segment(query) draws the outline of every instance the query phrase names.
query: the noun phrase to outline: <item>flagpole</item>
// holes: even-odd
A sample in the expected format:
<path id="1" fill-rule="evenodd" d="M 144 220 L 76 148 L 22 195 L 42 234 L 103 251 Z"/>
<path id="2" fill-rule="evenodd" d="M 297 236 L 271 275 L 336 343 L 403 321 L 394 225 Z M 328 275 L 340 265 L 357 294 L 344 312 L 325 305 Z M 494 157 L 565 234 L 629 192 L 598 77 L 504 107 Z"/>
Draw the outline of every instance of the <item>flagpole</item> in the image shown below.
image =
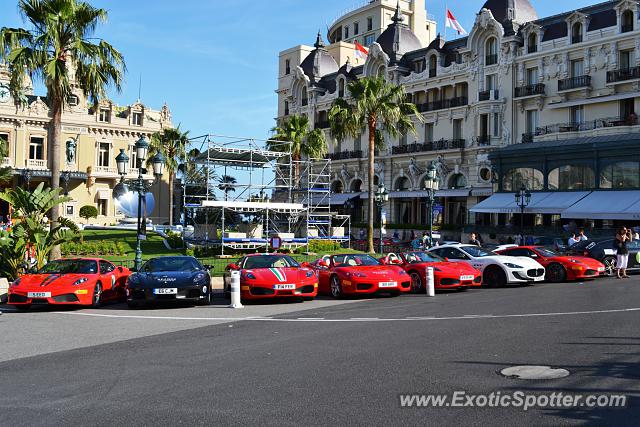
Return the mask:
<path id="1" fill-rule="evenodd" d="M 447 38 L 447 33 L 446 35 L 447 29 L 448 10 L 447 2 L 445 0 L 445 13 L 444 32 L 444 38 L 443 38 L 446 42 Z"/>

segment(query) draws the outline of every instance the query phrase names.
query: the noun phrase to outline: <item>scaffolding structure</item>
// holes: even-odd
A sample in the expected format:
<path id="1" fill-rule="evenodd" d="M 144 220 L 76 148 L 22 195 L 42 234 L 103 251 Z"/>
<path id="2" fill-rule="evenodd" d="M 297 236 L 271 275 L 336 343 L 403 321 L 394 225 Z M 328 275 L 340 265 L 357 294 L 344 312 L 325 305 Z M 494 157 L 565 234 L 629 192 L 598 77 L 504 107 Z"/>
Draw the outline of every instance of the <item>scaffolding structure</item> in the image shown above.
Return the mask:
<path id="1" fill-rule="evenodd" d="M 279 236 L 283 248 L 294 249 L 308 245 L 311 240 L 317 239 L 339 241 L 348 245 L 350 233 L 349 217 L 332 212 L 330 188 L 331 160 L 293 160 L 290 142 L 214 135 L 205 135 L 191 140 L 192 156 L 186 160 L 182 178 L 183 191 L 184 221 L 186 225 L 193 225 L 193 233 L 184 238 L 192 243 L 220 248 L 222 255 L 227 248 L 235 251 L 246 250 L 270 250 L 270 237 Z"/>

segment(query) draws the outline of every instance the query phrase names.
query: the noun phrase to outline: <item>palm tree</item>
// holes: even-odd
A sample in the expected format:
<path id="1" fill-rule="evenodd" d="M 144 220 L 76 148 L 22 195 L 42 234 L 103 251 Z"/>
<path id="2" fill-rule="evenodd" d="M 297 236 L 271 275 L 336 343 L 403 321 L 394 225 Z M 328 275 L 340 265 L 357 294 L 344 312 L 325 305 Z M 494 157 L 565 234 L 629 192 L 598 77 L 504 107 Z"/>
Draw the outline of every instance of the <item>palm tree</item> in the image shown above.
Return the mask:
<path id="1" fill-rule="evenodd" d="M 218 186 L 219 189 L 224 192 L 225 202 L 228 198 L 228 192 L 235 192 L 235 184 L 237 184 L 237 180 L 235 177 L 231 176 L 225 174 L 218 178 L 219 185 Z"/>
<path id="2" fill-rule="evenodd" d="M 189 142 L 188 135 L 189 131 L 182 132 L 179 126 L 176 128 L 167 128 L 153 134 L 151 138 L 148 163 L 150 163 L 154 155 L 159 152 L 164 156 L 165 162 L 165 169 L 169 175 L 169 182 L 168 180 L 170 205 L 169 214 L 169 225 L 173 225 L 174 191 L 174 182 L 175 176 L 179 169 L 180 162 L 186 155 L 186 148 Z"/>
<path id="3" fill-rule="evenodd" d="M 402 86 L 387 83 L 382 75 L 377 77 L 366 77 L 349 83 L 347 87 L 350 95 L 349 99 L 339 98 L 334 102 L 329 112 L 329 118 L 332 135 L 339 140 L 343 140 L 348 137 L 356 138 L 367 130 L 369 135 L 368 190 L 368 252 L 374 253 L 373 233 L 374 227 L 374 165 L 375 147 L 383 148 L 385 133 L 395 138 L 410 131 L 416 133 L 415 127 L 411 117 L 414 114 L 419 121 L 424 121 L 414 103 L 406 102 L 405 92 Z"/>
<path id="4" fill-rule="evenodd" d="M 104 40 L 91 37 L 97 25 L 107 20 L 107 11 L 78 0 L 19 0 L 18 5 L 24 21 L 30 24 L 32 29 L 2 27 L 0 31 L 0 57 L 10 65 L 10 91 L 14 98 L 24 103 L 27 74 L 43 82 L 47 90 L 47 97 L 51 110 L 52 118 L 51 155 L 51 189 L 59 189 L 62 150 L 61 125 L 63 111 L 74 86 L 78 87 L 95 106 L 106 94 L 106 88 L 112 84 L 119 93 L 125 70 L 124 59 L 120 52 Z M 49 215 L 55 224 L 59 217 L 59 205 L 54 205 Z M 60 250 L 57 245 L 51 252 L 51 259 L 59 258 Z"/>

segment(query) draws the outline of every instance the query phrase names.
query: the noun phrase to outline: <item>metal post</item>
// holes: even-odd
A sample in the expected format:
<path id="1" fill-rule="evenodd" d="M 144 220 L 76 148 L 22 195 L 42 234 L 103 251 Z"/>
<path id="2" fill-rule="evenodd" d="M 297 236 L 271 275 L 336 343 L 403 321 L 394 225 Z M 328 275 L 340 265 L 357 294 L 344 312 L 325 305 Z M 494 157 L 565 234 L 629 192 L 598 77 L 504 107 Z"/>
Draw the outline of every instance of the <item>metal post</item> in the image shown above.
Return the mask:
<path id="1" fill-rule="evenodd" d="M 139 173 L 136 185 L 137 185 L 138 197 L 138 210 L 136 244 L 136 249 L 134 261 L 134 267 L 135 271 L 139 271 L 141 266 L 142 261 L 141 238 L 140 240 L 142 229 L 142 215 L 143 193 L 143 189 L 142 168 L 139 168 Z"/>
<path id="2" fill-rule="evenodd" d="M 384 250 L 383 249 L 383 240 L 382 231 L 383 227 L 382 218 L 382 203 L 378 203 L 379 219 L 380 227 L 379 242 L 380 254 L 383 254 Z"/>
<path id="3" fill-rule="evenodd" d="M 232 271 L 231 272 L 230 289 L 231 291 L 231 303 L 228 308 L 235 308 L 233 309 L 243 308 L 241 301 L 240 276 L 240 272 L 236 270 Z"/>
<path id="4" fill-rule="evenodd" d="M 426 271 L 426 293 L 428 297 L 434 297 L 435 295 L 435 290 L 434 271 L 433 267 L 429 266 Z"/>
<path id="5" fill-rule="evenodd" d="M 429 247 L 433 247 L 433 205 L 434 199 L 433 195 L 432 190 L 429 190 L 427 197 L 428 207 L 428 213 L 427 211 L 428 216 L 429 238 Z"/>

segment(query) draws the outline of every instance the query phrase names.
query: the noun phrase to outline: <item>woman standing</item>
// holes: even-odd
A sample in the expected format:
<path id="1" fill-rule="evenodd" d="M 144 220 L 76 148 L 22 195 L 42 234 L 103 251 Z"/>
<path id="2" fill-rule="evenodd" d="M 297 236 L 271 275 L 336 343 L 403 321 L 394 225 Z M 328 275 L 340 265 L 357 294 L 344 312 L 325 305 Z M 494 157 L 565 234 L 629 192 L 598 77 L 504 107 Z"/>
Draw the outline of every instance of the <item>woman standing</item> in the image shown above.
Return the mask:
<path id="1" fill-rule="evenodd" d="M 615 244 L 617 251 L 616 267 L 617 271 L 617 279 L 630 277 L 626 273 L 627 266 L 629 253 L 627 245 L 632 239 L 631 229 L 627 229 L 626 227 L 622 227 L 618 232 L 616 236 Z"/>

